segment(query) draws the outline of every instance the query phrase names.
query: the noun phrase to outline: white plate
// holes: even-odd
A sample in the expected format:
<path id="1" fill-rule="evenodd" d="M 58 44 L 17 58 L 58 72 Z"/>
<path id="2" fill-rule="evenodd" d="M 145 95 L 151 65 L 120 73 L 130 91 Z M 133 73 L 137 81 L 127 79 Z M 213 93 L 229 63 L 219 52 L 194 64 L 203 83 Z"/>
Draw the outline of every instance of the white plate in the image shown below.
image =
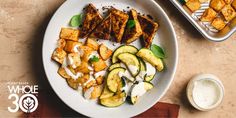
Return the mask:
<path id="1" fill-rule="evenodd" d="M 165 13 L 159 5 L 155 1 L 151 0 L 67 0 L 56 12 L 48 25 L 45 35 L 43 45 L 43 60 L 44 68 L 50 84 L 55 92 L 59 97 L 63 101 L 69 106 L 76 111 L 84 115 L 92 117 L 131 117 L 139 114 L 145 111 L 150 108 L 162 97 L 169 87 L 173 79 L 176 69 L 178 57 L 178 51 L 177 42 L 174 30 L 171 24 L 169 19 Z M 76 14 L 82 12 L 82 10 L 88 3 L 92 3 L 101 11 L 102 6 L 113 6 L 121 10 L 126 9 L 128 5 L 131 8 L 135 8 L 139 12 L 151 15 L 158 22 L 160 26 L 156 36 L 153 43 L 161 45 L 164 48 L 167 58 L 163 60 L 165 61 L 166 67 L 165 71 L 157 74 L 156 78 L 152 82 L 155 86 L 152 90 L 148 92 L 141 98 L 137 104 L 133 105 L 126 103 L 121 106 L 114 108 L 108 108 L 100 105 L 93 101 L 93 102 L 84 99 L 83 96 L 76 91 L 71 89 L 67 84 L 65 80 L 57 74 L 58 66 L 56 63 L 51 60 L 51 55 L 53 51 L 56 47 L 57 40 L 59 37 L 61 27 L 67 27 L 71 17 Z M 133 44 L 140 48 L 140 42 L 136 40 Z M 112 47 L 112 42 L 104 42 L 110 47 Z"/>

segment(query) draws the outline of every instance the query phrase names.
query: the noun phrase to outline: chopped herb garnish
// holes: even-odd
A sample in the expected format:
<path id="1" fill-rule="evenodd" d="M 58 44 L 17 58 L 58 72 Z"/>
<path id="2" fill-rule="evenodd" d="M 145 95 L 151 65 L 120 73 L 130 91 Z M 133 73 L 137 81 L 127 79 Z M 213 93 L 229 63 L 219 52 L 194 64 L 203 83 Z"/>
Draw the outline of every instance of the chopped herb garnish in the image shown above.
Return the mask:
<path id="1" fill-rule="evenodd" d="M 98 62 L 99 60 L 100 59 L 96 56 L 94 56 L 88 60 L 91 62 Z"/>
<path id="2" fill-rule="evenodd" d="M 135 21 L 133 20 L 128 20 L 127 25 L 127 26 L 129 29 L 134 27 L 135 25 Z"/>
<path id="3" fill-rule="evenodd" d="M 75 27 L 80 26 L 82 23 L 82 14 L 77 14 L 79 15 L 75 15 L 71 18 L 70 22 L 70 26 Z"/>
<path id="4" fill-rule="evenodd" d="M 151 46 L 151 50 L 154 54 L 155 56 L 161 58 L 165 58 L 165 54 L 162 48 L 161 47 L 156 45 L 157 44 L 152 44 Z"/>

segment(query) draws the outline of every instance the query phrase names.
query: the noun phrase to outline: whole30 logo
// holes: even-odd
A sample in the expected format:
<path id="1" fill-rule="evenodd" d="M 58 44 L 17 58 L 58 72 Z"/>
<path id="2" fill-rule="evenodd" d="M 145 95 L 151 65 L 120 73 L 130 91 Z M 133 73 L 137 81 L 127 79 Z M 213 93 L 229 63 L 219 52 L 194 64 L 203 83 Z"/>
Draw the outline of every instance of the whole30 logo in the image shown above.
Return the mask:
<path id="1" fill-rule="evenodd" d="M 11 100 L 13 105 L 11 105 L 8 107 L 8 111 L 11 112 L 17 112 L 20 108 L 23 112 L 27 113 L 29 113 L 33 112 L 37 109 L 38 105 L 38 101 L 35 95 L 38 94 L 38 85 L 30 85 L 26 82 L 9 82 L 7 86 L 10 94 L 9 93 L 8 99 Z"/>

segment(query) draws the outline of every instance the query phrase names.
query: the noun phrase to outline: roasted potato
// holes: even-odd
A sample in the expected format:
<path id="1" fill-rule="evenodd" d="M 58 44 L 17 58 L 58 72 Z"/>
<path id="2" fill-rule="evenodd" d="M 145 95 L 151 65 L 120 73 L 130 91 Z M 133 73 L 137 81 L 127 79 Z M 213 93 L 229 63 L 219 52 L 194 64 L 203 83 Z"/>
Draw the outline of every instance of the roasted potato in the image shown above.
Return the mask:
<path id="1" fill-rule="evenodd" d="M 89 74 L 84 74 L 84 76 L 83 76 L 79 78 L 78 77 L 79 85 L 82 85 L 89 80 L 90 76 Z"/>
<path id="2" fill-rule="evenodd" d="M 212 21 L 211 25 L 218 30 L 222 30 L 225 26 L 227 24 L 220 18 L 216 18 Z"/>
<path id="3" fill-rule="evenodd" d="M 236 8 L 236 0 L 233 0 L 232 4 L 231 5 L 235 10 Z"/>
<path id="4" fill-rule="evenodd" d="M 107 60 L 112 54 L 112 50 L 107 47 L 103 44 L 102 43 L 99 47 L 99 53 L 101 57 L 103 60 Z"/>
<path id="5" fill-rule="evenodd" d="M 73 89 L 77 90 L 79 85 L 79 79 L 67 78 L 66 78 L 68 85 Z"/>
<path id="6" fill-rule="evenodd" d="M 202 3 L 207 2 L 211 0 L 199 0 L 201 4 Z"/>
<path id="7" fill-rule="evenodd" d="M 53 60 L 61 64 L 63 63 L 65 56 L 66 58 L 66 53 L 63 49 L 59 48 L 56 48 L 53 53 L 51 57 Z"/>
<path id="8" fill-rule="evenodd" d="M 100 60 L 96 62 L 92 62 L 93 68 L 94 66 L 94 71 L 97 72 L 103 70 L 107 67 L 106 62 L 101 59 L 98 59 Z"/>
<path id="9" fill-rule="evenodd" d="M 68 40 L 77 41 L 78 41 L 79 34 L 79 30 L 70 28 L 61 28 L 60 37 L 60 38 Z"/>
<path id="10" fill-rule="evenodd" d="M 87 74 L 91 71 L 88 69 L 88 65 L 89 66 L 87 62 L 83 61 L 81 61 L 81 63 L 75 70 L 76 72 L 80 72 L 86 74 Z"/>
<path id="11" fill-rule="evenodd" d="M 236 12 L 235 11 L 231 6 L 232 5 L 225 5 L 221 11 L 221 12 L 224 17 L 226 21 L 230 21 L 231 20 L 236 16 Z"/>
<path id="12" fill-rule="evenodd" d="M 78 68 L 76 67 L 80 66 L 81 63 L 80 56 L 78 53 L 74 52 L 75 53 L 69 53 L 67 59 L 68 57 L 67 63 L 69 63 L 69 65 L 73 68 Z"/>
<path id="13" fill-rule="evenodd" d="M 208 8 L 208 10 L 207 8 L 201 17 L 200 20 L 204 22 L 209 22 L 213 20 L 217 15 L 217 14 L 212 8 Z"/>
<path id="14" fill-rule="evenodd" d="M 219 11 L 226 5 L 224 1 L 225 0 L 211 0 L 210 5 L 210 7 L 217 11 Z"/>
<path id="15" fill-rule="evenodd" d="M 91 48 L 87 46 L 80 46 L 81 52 L 81 56 L 82 56 L 81 60 L 85 62 L 88 62 L 89 61 L 89 57 L 94 50 Z"/>
<path id="16" fill-rule="evenodd" d="M 100 97 L 101 94 L 103 89 L 103 85 L 97 85 L 95 86 L 94 87 L 93 92 L 91 94 L 91 99 L 95 99 L 99 97 Z"/>
<path id="17" fill-rule="evenodd" d="M 96 78 L 96 83 L 99 85 L 103 83 L 104 77 L 102 76 L 100 76 Z"/>
<path id="18" fill-rule="evenodd" d="M 96 40 L 96 39 L 91 38 L 87 38 L 86 42 L 86 46 L 87 46 L 97 51 L 99 47 L 99 45 Z"/>
<path id="19" fill-rule="evenodd" d="M 57 42 L 57 46 L 58 48 L 62 48 L 63 49 L 64 48 L 66 44 L 66 40 L 64 39 L 59 39 Z"/>
<path id="20" fill-rule="evenodd" d="M 230 4 L 232 1 L 233 0 L 224 0 L 226 4 Z"/>
<path id="21" fill-rule="evenodd" d="M 188 8 L 193 12 L 194 12 L 199 9 L 200 9 L 201 5 L 200 1 L 198 0 L 188 0 L 185 5 L 188 7 L 186 8 Z"/>
<path id="22" fill-rule="evenodd" d="M 58 74 L 62 77 L 66 79 L 71 77 L 68 75 L 63 67 L 59 67 L 58 72 Z"/>
<path id="23" fill-rule="evenodd" d="M 78 48 L 82 45 L 82 43 L 73 41 L 66 41 L 66 46 L 65 44 L 64 50 L 70 53 L 71 52 L 78 52 Z M 75 47 L 76 46 L 78 47 Z"/>

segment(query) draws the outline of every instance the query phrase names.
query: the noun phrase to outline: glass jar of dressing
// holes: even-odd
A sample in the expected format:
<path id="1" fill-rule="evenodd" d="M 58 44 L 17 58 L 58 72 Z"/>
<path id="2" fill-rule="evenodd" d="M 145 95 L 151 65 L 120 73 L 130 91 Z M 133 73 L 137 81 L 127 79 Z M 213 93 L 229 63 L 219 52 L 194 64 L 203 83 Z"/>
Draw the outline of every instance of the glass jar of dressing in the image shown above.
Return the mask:
<path id="1" fill-rule="evenodd" d="M 190 103 L 197 109 L 203 111 L 207 111 L 217 107 L 222 102 L 224 94 L 224 89 L 223 85 L 219 79 L 215 76 L 211 74 L 201 74 L 196 76 L 191 80 L 189 81 L 186 92 L 187 92 L 187 97 Z"/>

